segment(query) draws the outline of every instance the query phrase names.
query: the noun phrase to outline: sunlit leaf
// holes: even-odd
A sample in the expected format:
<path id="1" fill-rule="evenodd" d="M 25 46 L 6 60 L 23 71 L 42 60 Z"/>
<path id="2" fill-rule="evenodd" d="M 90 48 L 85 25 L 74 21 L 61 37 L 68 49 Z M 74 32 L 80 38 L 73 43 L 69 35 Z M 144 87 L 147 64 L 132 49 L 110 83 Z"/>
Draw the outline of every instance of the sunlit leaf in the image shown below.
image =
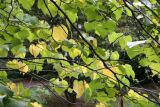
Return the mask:
<path id="1" fill-rule="evenodd" d="M 105 104 L 101 103 L 99 103 L 95 105 L 97 106 L 95 107 L 106 107 Z"/>
<path id="2" fill-rule="evenodd" d="M 42 51 L 43 47 L 42 45 L 38 44 L 37 45 L 31 44 L 29 48 L 29 52 L 35 57 L 37 57 L 41 51 Z"/>
<path id="3" fill-rule="evenodd" d="M 24 63 L 20 62 L 18 62 L 18 67 L 19 71 L 21 71 L 23 73 L 27 73 L 29 70 L 28 66 Z"/>
<path id="4" fill-rule="evenodd" d="M 116 9 L 116 11 L 114 11 L 114 13 L 117 21 L 118 20 L 121 18 L 123 10 L 122 9 L 121 7 L 120 9 Z"/>
<path id="5" fill-rule="evenodd" d="M 113 73 L 111 72 L 114 71 L 112 72 L 116 72 L 117 67 L 116 69 L 116 67 L 112 67 L 111 69 L 112 71 L 109 70 L 110 69 L 103 69 L 103 74 L 107 76 L 110 80 L 114 80 L 115 78 Z"/>
<path id="6" fill-rule="evenodd" d="M 52 36 L 54 40 L 58 41 L 62 41 L 66 39 L 68 35 L 68 30 L 66 26 L 62 24 L 54 27 L 53 28 L 53 32 Z"/>
<path id="7" fill-rule="evenodd" d="M 72 48 L 69 52 L 70 57 L 73 58 L 77 57 L 77 56 L 81 55 L 81 51 L 80 50 L 76 48 Z"/>
<path id="8" fill-rule="evenodd" d="M 9 83 L 7 84 L 12 91 L 16 93 L 17 91 L 17 85 L 16 84 L 11 82 L 12 83 Z"/>
<path id="9" fill-rule="evenodd" d="M 127 53 L 128 55 L 131 59 L 138 55 L 142 53 L 142 50 L 139 46 L 135 46 L 135 47 L 127 49 Z"/>
<path id="10" fill-rule="evenodd" d="M 21 5 L 22 3 L 22 5 L 25 9 L 30 10 L 30 9 L 33 5 L 35 1 L 33 0 L 18 0 Z"/>
<path id="11" fill-rule="evenodd" d="M 153 73 L 153 75 L 160 73 L 160 63 L 150 63 L 149 67 L 150 67 Z"/>
<path id="12" fill-rule="evenodd" d="M 128 16 L 132 16 L 132 15 L 131 11 L 127 8 L 125 8 L 126 10 L 126 12 Z"/>
<path id="13" fill-rule="evenodd" d="M 83 95 L 85 88 L 85 83 L 83 81 L 79 81 L 75 80 L 73 84 L 73 89 L 76 93 L 78 95 L 75 97 L 79 98 Z"/>
<path id="14" fill-rule="evenodd" d="M 121 36 L 122 36 L 122 33 L 116 33 L 115 32 L 111 33 L 109 36 L 108 34 L 108 39 L 110 43 L 116 42 L 117 39 Z"/>
<path id="15" fill-rule="evenodd" d="M 119 54 L 116 50 L 115 52 L 112 52 L 111 55 L 111 60 L 118 60 L 119 58 Z"/>
<path id="16" fill-rule="evenodd" d="M 132 37 L 130 36 L 124 36 L 119 39 L 119 43 L 122 49 L 125 49 L 127 46 L 127 42 L 131 42 L 132 41 Z"/>
<path id="17" fill-rule="evenodd" d="M 42 105 L 37 102 L 33 102 L 35 103 L 29 103 L 33 106 L 31 107 L 42 107 Z"/>

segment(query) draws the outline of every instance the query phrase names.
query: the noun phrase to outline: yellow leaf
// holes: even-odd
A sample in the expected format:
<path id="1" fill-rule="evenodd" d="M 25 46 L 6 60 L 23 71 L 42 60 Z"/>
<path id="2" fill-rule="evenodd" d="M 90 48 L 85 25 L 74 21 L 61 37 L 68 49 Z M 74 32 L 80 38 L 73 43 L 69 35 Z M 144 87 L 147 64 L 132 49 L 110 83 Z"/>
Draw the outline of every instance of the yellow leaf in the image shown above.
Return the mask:
<path id="1" fill-rule="evenodd" d="M 79 49 L 75 48 L 74 49 L 73 51 L 76 56 L 81 55 L 81 51 Z"/>
<path id="2" fill-rule="evenodd" d="M 9 82 L 11 83 L 7 83 L 7 84 L 12 91 L 16 92 L 17 91 L 17 87 L 15 83 Z"/>
<path id="3" fill-rule="evenodd" d="M 12 82 L 8 82 L 10 83 L 7 83 L 8 87 L 13 91 L 15 95 L 19 95 L 20 93 L 18 89 L 16 84 Z"/>
<path id="4" fill-rule="evenodd" d="M 89 88 L 89 84 L 85 81 L 84 80 L 85 89 L 88 88 Z"/>
<path id="5" fill-rule="evenodd" d="M 44 48 L 43 45 L 39 44 L 36 44 L 36 48 L 37 46 L 41 52 Z"/>
<path id="6" fill-rule="evenodd" d="M 83 94 L 85 89 L 85 85 L 83 81 L 79 81 L 75 80 L 73 84 L 73 89 L 77 94 L 77 96 L 75 97 L 80 98 Z"/>
<path id="7" fill-rule="evenodd" d="M 32 103 L 29 103 L 34 107 L 42 107 L 41 104 L 40 104 L 36 102 Z"/>
<path id="8" fill-rule="evenodd" d="M 40 41 L 39 44 L 39 46 L 40 44 L 42 49 L 46 49 L 47 45 L 44 41 Z"/>
<path id="9" fill-rule="evenodd" d="M 93 44 L 96 48 L 97 46 L 97 39 L 94 38 L 93 40 Z"/>
<path id="10" fill-rule="evenodd" d="M 66 25 L 65 27 L 62 23 L 61 25 L 55 26 L 53 29 L 53 34 L 52 35 L 54 40 L 57 41 L 62 41 L 66 39 L 68 34 L 68 29 L 66 27 Z"/>
<path id="11" fill-rule="evenodd" d="M 97 73 L 94 72 L 92 75 L 93 80 L 97 79 Z"/>
<path id="12" fill-rule="evenodd" d="M 95 106 L 98 107 L 105 107 L 105 104 L 101 103 L 99 103 Z"/>
<path id="13" fill-rule="evenodd" d="M 19 71 L 24 72 L 22 73 L 27 73 L 29 70 L 28 66 L 24 63 L 20 62 L 18 62 L 18 67 Z"/>
<path id="14" fill-rule="evenodd" d="M 31 44 L 29 48 L 29 52 L 35 57 L 37 57 L 42 49 L 41 50 L 42 46 L 41 45 L 35 46 L 37 45 Z M 40 47 L 41 47 L 41 48 L 40 49 Z"/>
<path id="15" fill-rule="evenodd" d="M 7 63 L 7 67 L 9 68 L 16 69 L 20 69 L 18 70 L 24 73 L 27 73 L 29 70 L 28 66 L 26 64 L 19 61 L 19 62 L 16 60 L 12 60 L 14 61 L 10 61 Z"/>
<path id="16" fill-rule="evenodd" d="M 115 79 L 114 74 L 108 69 L 103 69 L 103 74 L 107 76 L 107 78 L 108 76 L 110 80 L 112 80 Z M 112 71 L 116 72 L 117 67 L 113 67 L 109 69 L 113 70 Z M 111 77 L 111 78 L 110 79 L 110 77 Z M 114 79 L 112 79 L 112 78 L 113 78 Z"/>
<path id="17" fill-rule="evenodd" d="M 87 68 L 83 66 L 80 67 L 80 68 L 83 73 L 87 73 Z"/>

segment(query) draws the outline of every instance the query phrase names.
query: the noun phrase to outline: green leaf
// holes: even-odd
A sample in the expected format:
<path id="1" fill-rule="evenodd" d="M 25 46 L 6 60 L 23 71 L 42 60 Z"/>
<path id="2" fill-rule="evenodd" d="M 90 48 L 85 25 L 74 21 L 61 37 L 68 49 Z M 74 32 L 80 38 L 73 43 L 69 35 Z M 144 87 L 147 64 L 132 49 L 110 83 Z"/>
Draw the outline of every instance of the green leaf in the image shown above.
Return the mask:
<path id="1" fill-rule="evenodd" d="M 30 34 L 28 29 L 24 29 L 20 31 L 15 34 L 14 36 L 19 39 L 22 40 L 26 39 L 29 35 Z"/>
<path id="2" fill-rule="evenodd" d="M 131 59 L 140 54 L 144 52 L 142 52 L 142 48 L 140 48 L 140 46 L 136 46 L 132 48 L 128 48 L 127 51 L 127 53 L 130 58 Z"/>
<path id="3" fill-rule="evenodd" d="M 115 52 L 112 52 L 111 55 L 111 60 L 118 60 L 119 58 L 119 54 L 116 50 Z"/>
<path id="4" fill-rule="evenodd" d="M 128 47 L 127 44 L 127 42 L 131 42 L 132 41 L 132 37 L 130 36 L 124 36 L 119 39 L 119 43 L 122 49 L 124 49 Z"/>
<path id="5" fill-rule="evenodd" d="M 85 88 L 84 94 L 84 98 L 87 103 L 90 99 L 92 95 L 92 92 L 89 86 L 86 90 Z"/>
<path id="6" fill-rule="evenodd" d="M 50 15 L 44 3 L 44 1 L 47 5 L 48 7 L 48 0 L 38 0 L 38 8 L 42 10 L 42 12 L 46 15 Z"/>
<path id="7" fill-rule="evenodd" d="M 149 0 L 152 4 L 156 4 L 158 2 L 155 0 Z"/>
<path id="8" fill-rule="evenodd" d="M 94 21 L 95 22 L 85 22 L 84 24 L 84 28 L 87 30 L 85 31 L 90 31 L 95 29 L 95 27 L 98 23 Z"/>
<path id="9" fill-rule="evenodd" d="M 158 56 L 155 54 L 148 56 L 149 61 L 151 61 L 160 62 L 160 60 L 159 56 Z"/>
<path id="10" fill-rule="evenodd" d="M 108 38 L 109 42 L 112 43 L 116 41 L 121 35 L 122 37 L 122 33 L 116 33 L 114 32 L 110 34 L 109 33 Z"/>
<path id="11" fill-rule="evenodd" d="M 0 47 L 0 57 L 7 57 L 9 49 L 9 46 L 7 45 L 3 45 L 1 46 Z"/>
<path id="12" fill-rule="evenodd" d="M 114 13 L 117 21 L 118 20 L 121 18 L 123 10 L 121 7 L 119 10 L 118 8 L 115 12 L 114 10 Z"/>
<path id="13" fill-rule="evenodd" d="M 105 38 L 107 35 L 107 30 L 103 28 L 99 27 L 97 29 L 96 27 L 95 33 L 103 38 Z"/>
<path id="14" fill-rule="evenodd" d="M 92 92 L 92 96 L 95 96 L 98 88 L 99 89 L 100 89 L 104 87 L 104 83 L 101 82 L 101 79 L 95 79 L 97 80 L 92 80 L 89 84 L 89 86 Z"/>
<path id="15" fill-rule="evenodd" d="M 33 5 L 35 1 L 33 0 L 18 0 L 19 2 L 23 7 L 24 8 L 28 10 L 30 10 Z"/>
<path id="16" fill-rule="evenodd" d="M 67 81 L 63 80 L 59 81 L 61 80 L 53 78 L 50 80 L 53 84 L 55 84 L 53 88 L 60 96 L 68 87 L 68 85 Z"/>
<path id="17" fill-rule="evenodd" d="M 10 97 L 13 96 L 13 92 L 5 86 L 0 83 L 0 94 L 10 96 Z"/>
<path id="18" fill-rule="evenodd" d="M 125 72 L 129 78 L 131 76 L 133 80 L 135 77 L 135 72 L 133 70 L 131 65 L 127 64 L 123 65 L 122 64 L 123 68 L 124 66 Z"/>
<path id="19" fill-rule="evenodd" d="M 130 83 L 128 79 L 124 77 L 121 79 L 122 82 L 128 86 L 130 86 Z M 124 85 L 122 84 L 121 84 L 122 86 Z"/>
<path id="20" fill-rule="evenodd" d="M 17 86 L 18 89 L 17 89 L 19 93 L 20 96 L 28 98 L 26 97 L 30 97 L 30 90 L 29 89 L 24 87 L 23 83 L 19 83 Z"/>
<path id="21" fill-rule="evenodd" d="M 29 102 L 24 99 L 18 99 L 11 98 L 7 99 L 7 100 L 4 105 L 6 106 L 4 107 L 27 107 L 29 103 Z"/>
<path id="22" fill-rule="evenodd" d="M 68 11 L 67 14 L 70 19 L 72 22 L 73 24 L 75 22 L 78 17 L 76 12 L 70 11 Z"/>
<path id="23" fill-rule="evenodd" d="M 0 42 L 1 40 L 0 45 L 0 46 L 4 44 L 6 41 L 4 39 L 0 38 Z"/>
<path id="24" fill-rule="evenodd" d="M 151 69 L 153 73 L 153 75 L 160 73 L 160 63 L 151 63 L 149 66 Z"/>
<path id="25" fill-rule="evenodd" d="M 105 88 L 107 93 L 108 93 L 108 97 L 116 97 L 116 94 L 118 94 L 118 92 L 115 88 L 111 88 L 107 87 Z"/>
<path id="26" fill-rule="evenodd" d="M 105 57 L 106 56 L 105 49 L 98 47 L 97 47 L 96 51 L 100 56 Z"/>
<path id="27" fill-rule="evenodd" d="M 108 32 L 113 32 L 116 28 L 116 24 L 117 24 L 114 20 L 111 19 L 107 20 L 105 23 L 104 21 L 102 26 L 106 29 L 107 29 Z"/>
<path id="28" fill-rule="evenodd" d="M 132 16 L 132 14 L 130 10 L 126 7 L 125 10 L 126 8 L 126 12 L 128 16 Z"/>
<path id="29" fill-rule="evenodd" d="M 101 22 L 96 25 L 95 28 L 95 33 L 103 38 L 105 38 L 106 37 L 108 33 L 110 33 L 114 31 L 116 27 L 116 22 L 112 20 L 108 20 L 108 21 Z M 92 27 L 94 27 L 93 25 Z"/>
<path id="30" fill-rule="evenodd" d="M 81 55 L 81 51 L 77 48 L 72 48 L 69 50 L 69 54 L 72 59 L 74 59 L 76 57 Z"/>
<path id="31" fill-rule="evenodd" d="M 21 45 L 22 43 L 20 39 L 16 38 L 12 39 L 11 43 L 11 47 L 18 46 L 16 45 Z"/>
<path id="32" fill-rule="evenodd" d="M 12 52 L 15 57 L 24 58 L 26 54 L 26 48 L 23 46 L 19 45 L 14 47 L 11 49 Z"/>
<path id="33" fill-rule="evenodd" d="M 104 102 L 115 101 L 117 99 L 114 97 L 108 97 L 108 95 L 104 92 L 97 92 L 97 96 L 96 99 L 100 102 Z"/>
<path id="34" fill-rule="evenodd" d="M 49 2 L 48 7 L 53 17 L 57 15 L 57 13 L 58 9 L 56 8 L 57 7 L 52 4 L 50 3 Z M 47 13 L 48 15 L 48 12 Z M 49 13 L 49 15 L 50 15 L 50 14 Z"/>
<path id="35" fill-rule="evenodd" d="M 0 71 L 0 78 L 4 80 L 7 80 L 7 73 L 4 71 Z"/>
<path id="36" fill-rule="evenodd" d="M 143 60 L 142 58 L 139 62 L 139 64 L 143 67 L 149 66 L 151 62 L 150 63 L 149 59 L 145 58 Z"/>
<path id="37" fill-rule="evenodd" d="M 85 10 L 85 14 L 87 18 L 88 22 L 89 21 L 99 20 L 103 18 L 101 15 L 100 16 L 97 10 L 96 12 L 96 8 L 92 5 L 86 5 Z"/>

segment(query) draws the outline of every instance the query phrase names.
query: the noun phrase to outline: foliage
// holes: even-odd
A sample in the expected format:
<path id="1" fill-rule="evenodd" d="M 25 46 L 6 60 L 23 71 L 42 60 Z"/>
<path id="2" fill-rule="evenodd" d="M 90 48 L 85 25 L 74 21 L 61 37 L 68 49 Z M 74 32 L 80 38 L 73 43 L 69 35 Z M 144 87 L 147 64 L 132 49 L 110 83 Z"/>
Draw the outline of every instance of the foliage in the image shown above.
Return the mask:
<path id="1" fill-rule="evenodd" d="M 160 105 L 159 92 L 155 93 L 156 97 L 152 95 L 152 91 L 140 90 L 140 87 L 135 88 L 139 82 L 136 77 L 136 72 L 142 72 L 137 69 L 142 68 L 149 69 L 151 74 L 147 77 L 153 77 L 159 75 L 160 71 L 159 66 L 160 68 L 160 19 L 159 15 L 160 9 L 160 2 L 157 0 L 82 0 L 0 0 L 0 61 L 4 62 L 4 66 L 0 67 L 0 76 L 1 80 L 0 91 L 0 105 L 6 107 L 15 104 L 16 107 L 20 106 L 21 107 L 25 106 L 42 107 L 35 99 L 31 99 L 30 90 L 25 88 L 21 83 L 17 85 L 11 82 L 7 78 L 7 71 L 18 71 L 24 75 L 29 75 L 39 81 L 43 80 L 44 81 L 49 82 L 49 86 L 43 84 L 49 91 L 54 92 L 54 91 L 61 95 L 65 93 L 68 103 L 74 104 L 75 99 L 70 100 L 68 96 L 78 98 L 84 96 L 87 101 L 95 100 L 98 102 L 96 107 L 101 107 L 110 106 L 111 102 L 116 102 L 118 98 L 121 98 L 120 102 L 122 107 L 123 107 L 123 100 L 126 101 L 130 100 L 133 106 L 146 106 L 146 104 L 153 106 L 156 104 Z M 42 72 L 47 72 L 47 70 L 54 73 L 50 80 L 37 75 Z M 145 43 L 141 43 L 131 47 L 127 43 L 139 41 L 140 40 L 145 40 Z M 121 30 L 123 21 L 128 24 L 133 24 L 128 26 L 130 28 Z M 45 65 L 50 65 L 50 69 L 44 69 Z M 133 21 L 134 22 L 127 22 L 127 18 Z M 134 66 L 136 62 L 139 66 Z M 122 54 L 125 54 L 124 58 Z M 128 58 L 126 62 L 126 57 Z"/>

